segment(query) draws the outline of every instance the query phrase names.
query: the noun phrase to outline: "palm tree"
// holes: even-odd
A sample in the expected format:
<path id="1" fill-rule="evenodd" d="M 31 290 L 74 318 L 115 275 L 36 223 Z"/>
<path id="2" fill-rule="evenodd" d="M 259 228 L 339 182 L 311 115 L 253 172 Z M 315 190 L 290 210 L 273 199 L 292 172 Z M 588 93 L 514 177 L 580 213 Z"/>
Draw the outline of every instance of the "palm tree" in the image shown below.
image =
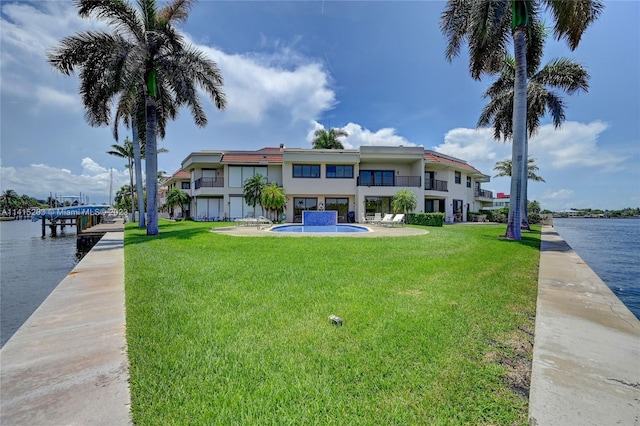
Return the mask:
<path id="1" fill-rule="evenodd" d="M 103 31 L 88 31 L 64 38 L 56 48 L 48 54 L 48 61 L 57 69 L 68 76 L 79 67 L 81 84 L 80 93 L 86 112 L 86 117 L 91 125 L 109 124 L 113 99 L 120 96 L 119 105 L 129 104 L 129 108 L 117 108 L 121 114 L 136 117 L 132 121 L 135 125 L 141 122 L 138 117 L 143 104 L 135 101 L 144 95 L 146 160 L 146 176 L 157 176 L 157 133 L 162 131 L 163 107 L 170 98 L 177 106 L 188 106 L 197 125 L 203 127 L 208 123 L 198 95 L 198 86 L 208 95 L 218 109 L 225 109 L 226 101 L 222 88 L 223 79 L 217 65 L 194 47 L 187 44 L 172 24 L 185 22 L 195 0 L 173 0 L 159 9 L 155 0 L 137 0 L 138 11 L 128 1 L 94 0 L 75 0 L 81 17 L 86 18 L 94 16 L 114 27 L 111 33 Z M 157 179 L 147 179 L 147 194 L 148 208 L 147 235 L 158 235 Z"/>
<path id="2" fill-rule="evenodd" d="M 16 191 L 11 189 L 6 189 L 2 194 L 0 198 L 0 202 L 4 210 L 5 209 L 15 209 L 19 207 L 21 201 L 20 197 Z"/>
<path id="3" fill-rule="evenodd" d="M 554 35 L 558 40 L 565 39 L 572 50 L 577 47 L 585 30 L 599 16 L 604 6 L 600 0 L 581 0 L 569 1 L 545 0 L 449 0 L 441 17 L 441 29 L 449 41 L 445 55 L 450 61 L 459 54 L 462 43 L 467 42 L 470 57 L 469 64 L 470 73 L 473 78 L 479 80 L 483 74 L 500 72 L 507 49 L 508 42 L 512 39 L 514 48 L 515 73 L 514 80 L 512 161 L 514 172 L 511 178 L 511 204 L 506 234 L 507 238 L 520 240 L 522 181 L 524 177 L 524 159 L 526 158 L 527 78 L 528 71 L 538 69 L 541 55 L 537 49 L 541 49 L 540 32 L 534 29 L 540 24 L 539 17 L 542 4 L 549 11 L 554 22 Z"/>
<path id="4" fill-rule="evenodd" d="M 511 177 L 512 169 L 512 164 L 510 159 L 505 159 L 507 160 L 498 161 L 495 166 L 493 170 L 500 172 L 493 177 Z M 528 173 L 528 180 L 532 180 L 538 182 L 544 182 L 546 181 L 535 173 L 540 169 L 535 163 L 536 159 L 529 157 L 528 160 L 528 165 L 527 169 Z"/>
<path id="5" fill-rule="evenodd" d="M 113 149 L 106 153 L 112 155 L 128 160 L 125 166 L 129 171 L 130 179 L 131 201 L 134 200 L 134 188 L 133 184 L 134 176 L 133 171 L 134 173 L 135 154 L 133 142 L 127 138 L 126 138 L 122 145 L 114 144 L 110 145 Z M 132 202 L 131 221 L 135 223 L 135 207 L 133 201 Z M 143 144 L 140 148 L 140 157 L 145 158 L 145 148 Z M 165 148 L 160 148 L 156 151 L 160 154 L 170 152 Z M 141 217 L 141 223 L 143 220 L 143 214 Z"/>
<path id="6" fill-rule="evenodd" d="M 280 186 L 276 183 L 272 183 L 264 186 L 262 190 L 261 201 L 261 205 L 269 211 L 275 213 L 275 219 L 277 219 L 281 211 L 284 211 L 286 204 L 287 198 L 284 191 L 284 188 Z"/>
<path id="7" fill-rule="evenodd" d="M 182 214 L 184 219 L 188 219 L 185 216 L 186 208 L 185 210 L 185 205 L 189 205 L 191 198 L 188 194 L 181 190 L 174 187 L 167 195 L 166 205 L 171 208 L 176 206 L 180 206 Z"/>
<path id="8" fill-rule="evenodd" d="M 319 129 L 315 131 L 315 137 L 312 143 L 312 149 L 344 149 L 343 144 L 337 139 L 340 137 L 347 137 L 348 133 L 343 129 L 332 128 L 328 131 L 324 129 Z"/>
<path id="9" fill-rule="evenodd" d="M 133 173 L 134 169 L 134 156 L 133 143 L 127 137 L 122 145 L 114 144 L 110 146 L 114 149 L 106 152 L 109 154 L 122 158 L 124 158 L 128 161 L 126 166 L 129 172 L 130 180 L 130 185 L 129 185 L 131 201 L 131 222 L 135 222 L 135 204 L 134 200 L 135 198 L 133 182 L 134 181 L 134 177 Z"/>
<path id="10" fill-rule="evenodd" d="M 253 206 L 255 217 L 255 208 L 257 204 L 261 204 L 262 196 L 262 192 L 265 186 L 266 186 L 266 182 L 263 176 L 259 174 L 257 174 L 252 177 L 245 180 L 243 189 L 244 193 L 244 198 L 247 204 Z"/>
<path id="11" fill-rule="evenodd" d="M 553 60 L 542 68 L 528 75 L 527 94 L 527 132 L 529 138 L 537 132 L 541 118 L 548 110 L 557 129 L 565 119 L 564 103 L 562 98 L 551 89 L 558 88 L 570 95 L 581 90 L 587 93 L 589 86 L 589 75 L 585 68 L 580 64 L 565 58 Z M 499 77 L 487 90 L 482 97 L 490 98 L 489 103 L 485 106 L 478 121 L 477 127 L 493 126 L 494 130 L 494 138 L 506 140 L 511 139 L 513 135 L 513 109 L 515 66 L 514 58 L 506 57 Z M 528 178 L 524 177 L 521 181 L 522 186 L 521 209 L 521 229 L 530 229 L 526 205 L 527 195 L 527 184 Z M 528 143 L 525 143 L 525 150 L 524 154 L 528 159 Z M 543 27 L 537 26 L 539 31 L 544 32 Z M 523 168 L 523 173 L 527 173 L 527 168 Z"/>
<path id="12" fill-rule="evenodd" d="M 407 189 L 401 189 L 394 195 L 391 204 L 394 212 L 401 212 L 405 214 L 415 209 L 417 205 L 417 201 L 414 193 Z"/>

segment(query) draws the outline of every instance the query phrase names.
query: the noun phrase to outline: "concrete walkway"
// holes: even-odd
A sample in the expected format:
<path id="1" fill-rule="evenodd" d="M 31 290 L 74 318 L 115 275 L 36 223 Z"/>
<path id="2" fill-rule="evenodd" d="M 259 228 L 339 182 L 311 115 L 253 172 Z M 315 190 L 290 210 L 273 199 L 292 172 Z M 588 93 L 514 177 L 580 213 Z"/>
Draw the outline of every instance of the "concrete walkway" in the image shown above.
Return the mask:
<path id="1" fill-rule="evenodd" d="M 3 426 L 16 425 L 131 425 L 129 410 L 130 401 L 125 331 L 124 266 L 123 234 L 121 223 L 101 225 L 101 230 L 117 230 L 106 234 L 57 287 L 0 351 L 0 422 Z"/>
<path id="2" fill-rule="evenodd" d="M 544 226 L 542 236 L 534 348 L 529 409 L 530 424 L 539 426 L 640 425 L 640 322 L 608 287 L 550 226 Z"/>

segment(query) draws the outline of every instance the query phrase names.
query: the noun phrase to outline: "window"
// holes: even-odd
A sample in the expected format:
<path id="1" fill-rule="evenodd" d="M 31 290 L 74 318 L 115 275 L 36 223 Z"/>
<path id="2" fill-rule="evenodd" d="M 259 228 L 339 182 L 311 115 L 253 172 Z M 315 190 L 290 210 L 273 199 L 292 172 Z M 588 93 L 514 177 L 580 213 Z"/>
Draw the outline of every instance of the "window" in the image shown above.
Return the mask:
<path id="1" fill-rule="evenodd" d="M 372 196 L 370 197 L 365 197 L 365 210 L 367 215 L 372 215 L 376 213 L 389 213 L 393 211 L 391 205 L 392 197 L 382 197 Z"/>
<path id="2" fill-rule="evenodd" d="M 359 185 L 362 186 L 394 186 L 394 170 L 361 170 L 360 172 Z"/>
<path id="3" fill-rule="evenodd" d="M 317 198 L 302 198 L 294 197 L 294 222 L 298 223 L 302 222 L 302 212 L 305 210 L 317 210 L 318 202 Z"/>
<path id="4" fill-rule="evenodd" d="M 293 164 L 293 178 L 320 178 L 320 165 L 306 164 Z"/>
<path id="5" fill-rule="evenodd" d="M 345 222 L 348 216 L 349 198 L 325 198 L 325 210 L 327 211 L 334 210 L 338 212 L 337 214 L 338 218 L 338 222 Z"/>
<path id="6" fill-rule="evenodd" d="M 455 183 L 457 184 L 461 184 L 461 172 L 456 171 L 455 174 Z"/>
<path id="7" fill-rule="evenodd" d="M 259 174 L 267 178 L 267 167 L 261 166 L 254 167 L 250 166 L 229 166 L 229 188 L 242 188 L 246 180 L 251 178 L 256 175 Z"/>
<path id="8" fill-rule="evenodd" d="M 183 189 L 190 189 L 190 182 L 182 182 L 181 187 Z"/>
<path id="9" fill-rule="evenodd" d="M 354 169 L 353 165 L 326 165 L 326 178 L 353 178 L 354 174 Z"/>
<path id="10" fill-rule="evenodd" d="M 467 177 L 466 180 L 466 184 L 467 188 L 471 188 L 472 186 L 471 177 Z"/>

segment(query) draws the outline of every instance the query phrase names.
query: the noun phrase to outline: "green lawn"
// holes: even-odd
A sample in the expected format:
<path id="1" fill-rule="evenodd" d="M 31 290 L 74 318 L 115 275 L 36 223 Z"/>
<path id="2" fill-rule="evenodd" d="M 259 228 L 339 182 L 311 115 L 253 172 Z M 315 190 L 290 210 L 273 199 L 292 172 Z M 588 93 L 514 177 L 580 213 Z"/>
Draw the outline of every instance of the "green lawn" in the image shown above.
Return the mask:
<path id="1" fill-rule="evenodd" d="M 538 227 L 519 242 L 499 239 L 505 230 L 505 225 L 449 226 L 428 229 L 428 235 L 398 238 L 238 237 L 210 233 L 209 228 L 223 224 L 160 221 L 160 236 L 149 237 L 129 223 L 125 236 L 127 331 L 130 364 L 133 419 L 139 425 L 288 425 L 296 425 L 527 424 L 526 375 L 530 358 L 536 299 L 540 233 Z M 343 327 L 332 326 L 327 317 L 333 313 L 345 319 Z"/>

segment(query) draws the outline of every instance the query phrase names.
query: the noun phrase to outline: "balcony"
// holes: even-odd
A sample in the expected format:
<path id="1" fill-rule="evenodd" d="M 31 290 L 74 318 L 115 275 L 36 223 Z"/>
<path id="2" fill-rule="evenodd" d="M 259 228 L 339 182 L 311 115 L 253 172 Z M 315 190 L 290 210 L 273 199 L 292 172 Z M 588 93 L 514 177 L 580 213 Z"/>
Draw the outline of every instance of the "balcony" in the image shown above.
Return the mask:
<path id="1" fill-rule="evenodd" d="M 493 199 L 493 192 L 491 191 L 479 189 L 476 189 L 475 192 L 475 198 L 486 198 Z"/>
<path id="2" fill-rule="evenodd" d="M 357 182 L 357 186 L 369 186 L 378 187 L 382 186 L 399 187 L 421 187 L 421 176 L 384 176 L 380 179 L 375 179 L 379 176 L 376 176 L 372 179 L 370 175 L 369 175 L 364 178 L 358 176 Z"/>
<path id="3" fill-rule="evenodd" d="M 196 180 L 195 183 L 195 189 L 206 188 L 219 188 L 224 187 L 224 177 L 204 177 Z"/>
<path id="4" fill-rule="evenodd" d="M 425 190 L 443 191 L 444 192 L 448 191 L 447 182 L 447 181 L 438 180 L 434 179 L 426 179 L 425 182 Z"/>

